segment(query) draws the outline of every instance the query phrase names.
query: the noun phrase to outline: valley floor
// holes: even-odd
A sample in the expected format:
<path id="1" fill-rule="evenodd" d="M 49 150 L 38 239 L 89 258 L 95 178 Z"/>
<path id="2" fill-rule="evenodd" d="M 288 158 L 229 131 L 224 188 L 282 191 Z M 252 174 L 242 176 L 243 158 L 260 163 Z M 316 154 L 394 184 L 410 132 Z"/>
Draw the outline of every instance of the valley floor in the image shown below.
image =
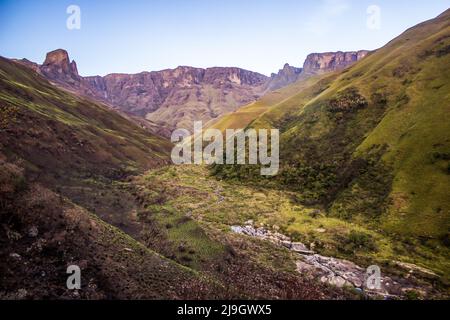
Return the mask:
<path id="1" fill-rule="evenodd" d="M 216 180 L 205 166 L 170 166 L 160 169 L 152 170 L 132 181 L 132 187 L 143 208 L 137 214 L 137 219 L 146 226 L 143 233 L 148 232 L 149 246 L 184 265 L 198 270 L 211 271 L 211 265 L 222 273 L 222 259 L 229 259 L 229 253 L 238 251 L 257 265 L 272 270 L 281 271 L 294 276 L 330 283 L 335 286 L 346 285 L 335 279 L 327 281 L 320 272 L 302 272 L 299 267 L 308 257 L 286 249 L 274 242 L 272 237 L 263 237 L 250 233 L 243 235 L 231 231 L 250 224 L 254 230 L 280 235 L 289 241 L 303 243 L 307 249 L 323 256 L 349 260 L 357 264 L 363 270 L 372 265 L 379 265 L 383 276 L 389 276 L 396 287 L 395 295 L 405 298 L 440 297 L 448 295 L 448 274 L 450 269 L 448 251 L 397 241 L 381 231 L 368 229 L 363 225 L 328 217 L 326 211 L 320 208 L 309 208 L 295 202 L 294 194 L 284 191 L 250 187 L 245 185 Z M 155 234 L 160 243 L 154 242 Z"/>

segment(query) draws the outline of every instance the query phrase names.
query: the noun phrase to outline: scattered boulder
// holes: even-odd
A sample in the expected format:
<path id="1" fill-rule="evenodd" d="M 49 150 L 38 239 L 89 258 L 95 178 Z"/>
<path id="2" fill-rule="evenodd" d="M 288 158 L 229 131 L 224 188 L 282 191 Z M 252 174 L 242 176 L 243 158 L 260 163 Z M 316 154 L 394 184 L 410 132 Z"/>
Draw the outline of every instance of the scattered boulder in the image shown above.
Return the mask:
<path id="1" fill-rule="evenodd" d="M 406 270 L 411 273 L 416 273 L 426 276 L 434 278 L 434 277 L 438 277 L 438 275 L 432 271 L 423 267 L 421 267 L 411 263 L 407 263 L 398 261 L 394 261 L 395 264 L 400 267 Z"/>
<path id="2" fill-rule="evenodd" d="M 314 254 L 314 252 L 310 250 L 302 243 L 298 242 L 294 242 L 293 244 L 292 242 L 291 250 L 296 252 L 299 253 L 308 255 L 309 254 Z"/>
<path id="3" fill-rule="evenodd" d="M 273 232 L 262 227 L 258 228 L 253 227 L 253 221 L 249 219 L 244 227 L 238 226 L 232 226 L 231 229 L 232 232 L 258 238 L 264 240 L 270 241 L 270 242 L 275 244 L 286 248 L 300 254 L 306 254 L 304 255 L 314 254 L 314 252 L 307 247 L 303 243 L 297 242 L 292 242 L 290 238 L 278 232 Z"/>
<path id="4" fill-rule="evenodd" d="M 232 226 L 231 229 L 231 231 L 235 233 L 242 234 L 244 233 L 244 229 L 242 227 L 238 226 Z"/>
<path id="5" fill-rule="evenodd" d="M 283 241 L 281 242 L 282 246 L 286 247 L 288 249 L 292 249 L 292 242 L 288 241 Z"/>
<path id="6" fill-rule="evenodd" d="M 290 238 L 277 232 L 273 232 L 264 228 L 254 228 L 252 220 L 252 224 L 248 223 L 245 227 L 237 226 L 231 226 L 232 232 L 238 233 L 268 241 L 297 253 L 300 258 L 296 263 L 297 271 L 302 274 L 308 274 L 322 282 L 341 288 L 344 287 L 350 287 L 358 289 L 366 295 L 376 297 L 382 297 L 386 299 L 396 299 L 403 295 L 402 285 L 388 277 L 381 275 L 379 289 L 368 289 L 366 286 L 367 270 L 350 261 L 331 257 L 327 257 L 316 254 L 312 249 L 316 246 L 312 242 L 310 248 L 300 242 L 292 242 Z M 433 275 L 434 273 L 424 268 L 415 265 L 399 262 L 395 262 L 400 266 L 410 271 L 410 273 L 417 272 Z"/>

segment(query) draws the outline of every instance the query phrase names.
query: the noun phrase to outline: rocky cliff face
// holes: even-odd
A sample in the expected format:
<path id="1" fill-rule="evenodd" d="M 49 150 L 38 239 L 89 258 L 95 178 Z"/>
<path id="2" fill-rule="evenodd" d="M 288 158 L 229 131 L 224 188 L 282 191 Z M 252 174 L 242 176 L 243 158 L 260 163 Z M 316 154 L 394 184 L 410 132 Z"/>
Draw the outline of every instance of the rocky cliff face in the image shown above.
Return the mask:
<path id="1" fill-rule="evenodd" d="M 366 56 L 370 52 L 365 50 L 349 52 L 341 52 L 315 53 L 308 55 L 303 67 L 303 72 L 306 74 L 319 74 L 343 69 L 360 60 Z"/>
<path id="2" fill-rule="evenodd" d="M 48 53 L 43 64 L 39 65 L 25 59 L 15 61 L 25 65 L 44 76 L 49 80 L 76 93 L 100 100 L 129 115 L 147 119 L 158 127 L 165 127 L 164 135 L 176 128 L 185 128 L 190 130 L 194 121 L 200 121 L 207 122 L 239 108 L 256 100 L 266 92 L 276 90 L 298 80 L 302 77 L 337 70 L 348 66 L 364 57 L 367 51 L 312 54 L 308 56 L 303 69 L 294 67 L 287 64 L 280 71 L 269 78 L 261 74 L 233 67 L 217 67 L 204 69 L 185 66 L 166 70 L 133 74 L 110 74 L 103 77 L 99 76 L 82 77 L 78 73 L 76 62 L 70 61 L 68 53 L 64 50 L 60 49 Z"/>
<path id="3" fill-rule="evenodd" d="M 334 71 L 341 70 L 364 58 L 370 51 L 365 50 L 353 52 L 339 52 L 315 53 L 308 55 L 304 63 L 303 68 L 294 67 L 287 64 L 276 74 L 272 74 L 271 77 L 266 86 L 266 91 L 274 91 L 297 81 L 301 79 L 309 77 L 313 75 L 321 74 Z"/>
<path id="4" fill-rule="evenodd" d="M 78 73 L 76 61 L 70 61 L 68 53 L 64 50 L 58 49 L 47 54 L 44 64 L 39 65 L 25 59 L 16 61 L 43 75 L 49 80 L 77 93 L 100 100 L 130 115 L 141 117 L 170 129 L 180 127 L 191 129 L 193 121 L 202 121 L 207 122 L 223 114 L 234 111 L 239 107 L 255 100 L 261 96 L 268 78 L 264 75 L 238 68 L 222 68 L 218 67 L 205 69 L 183 66 L 173 69 L 151 72 L 144 72 L 136 74 L 110 74 L 103 77 L 99 76 L 81 77 Z M 164 130 L 165 135 L 170 131 Z"/>
<path id="5" fill-rule="evenodd" d="M 103 100 L 130 114 L 148 119 L 153 122 L 171 128 L 186 128 L 191 130 L 193 121 L 200 121 L 207 122 L 259 98 L 262 93 L 262 87 L 266 82 L 266 77 L 256 73 L 236 68 L 215 68 L 203 69 L 188 67 L 179 67 L 175 69 L 152 72 L 145 72 L 137 74 L 111 74 L 104 77 L 91 77 L 83 78 L 82 82 L 87 94 Z"/>
<path id="6" fill-rule="evenodd" d="M 267 90 L 270 91 L 276 90 L 296 81 L 297 81 L 303 69 L 291 66 L 287 63 L 284 66 L 277 74 L 273 73 L 271 76 L 270 80 L 267 85 Z"/>
<path id="7" fill-rule="evenodd" d="M 56 82 L 78 84 L 81 78 L 78 73 L 77 66 L 75 61 L 70 62 L 68 53 L 65 50 L 60 49 L 47 53 L 46 58 L 43 64 L 39 69 L 41 74 L 50 79 Z"/>

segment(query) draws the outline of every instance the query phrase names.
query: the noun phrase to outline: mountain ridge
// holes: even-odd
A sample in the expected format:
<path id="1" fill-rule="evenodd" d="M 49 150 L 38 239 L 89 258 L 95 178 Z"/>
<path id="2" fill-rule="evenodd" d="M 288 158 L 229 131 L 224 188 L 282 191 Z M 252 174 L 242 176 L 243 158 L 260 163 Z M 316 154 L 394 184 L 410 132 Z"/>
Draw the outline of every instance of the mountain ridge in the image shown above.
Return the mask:
<path id="1" fill-rule="evenodd" d="M 324 53 L 331 62 L 327 65 L 314 64 L 313 59 L 321 59 L 322 54 L 316 54 L 307 58 L 304 63 L 309 73 L 304 73 L 305 69 L 292 67 L 287 64 L 277 74 L 273 74 L 270 78 L 258 73 L 235 67 L 222 67 L 200 68 L 185 66 L 157 71 L 144 71 L 136 74 L 118 73 L 113 73 L 103 76 L 79 76 L 76 62 L 70 59 L 66 50 L 58 49 L 48 53 L 42 66 L 26 59 L 14 60 L 41 74 L 49 80 L 73 92 L 96 99 L 110 105 L 115 109 L 132 116 L 145 119 L 154 124 L 149 126 L 157 133 L 167 137 L 170 131 L 180 127 L 189 129 L 194 121 L 201 121 L 207 123 L 254 101 L 267 92 L 281 88 L 302 78 L 343 68 L 354 62 L 351 57 L 361 58 L 364 56 L 351 52 Z"/>

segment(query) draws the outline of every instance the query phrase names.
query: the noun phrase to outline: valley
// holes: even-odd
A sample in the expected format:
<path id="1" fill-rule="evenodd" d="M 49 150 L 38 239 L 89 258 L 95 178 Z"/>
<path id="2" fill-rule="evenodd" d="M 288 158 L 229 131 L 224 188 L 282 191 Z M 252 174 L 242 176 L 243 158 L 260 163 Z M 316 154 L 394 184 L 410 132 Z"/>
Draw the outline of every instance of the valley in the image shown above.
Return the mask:
<path id="1" fill-rule="evenodd" d="M 450 9 L 434 19 L 418 24 L 375 51 L 330 52 L 309 54 L 301 69 L 287 65 L 271 77 L 235 67 L 194 68 L 188 67 L 138 73 L 82 77 L 64 49 L 49 52 L 43 64 L 0 57 L 0 262 L 0 299 L 185 299 L 192 300 L 221 299 L 351 300 L 366 299 L 450 299 Z M 176 128 L 191 129 L 194 121 L 203 121 L 207 128 L 223 133 L 228 129 L 276 129 L 279 134 L 279 172 L 275 176 L 262 175 L 262 165 L 214 164 L 175 165 L 170 156 L 175 147 L 168 138 Z M 69 290 L 65 285 L 67 265 L 81 266 L 84 290 Z M 376 266 L 382 272 L 380 289 L 366 288 L 367 268 Z"/>
<path id="2" fill-rule="evenodd" d="M 258 249 L 251 247 L 253 259 L 272 268 L 296 272 L 299 259 L 298 253 L 290 251 L 278 241 L 290 240 L 305 246 L 299 253 L 310 255 L 316 253 L 325 256 L 349 260 L 357 263 L 364 269 L 374 264 L 380 266 L 383 276 L 390 276 L 403 285 L 394 292 L 399 296 L 414 295 L 425 296 L 430 294 L 438 296 L 446 291 L 446 271 L 449 267 L 446 250 L 439 252 L 417 244 L 414 249 L 417 254 L 409 252 L 410 245 L 398 240 L 386 233 L 329 216 L 322 208 L 302 205 L 296 201 L 295 193 L 251 187 L 237 183 L 218 181 L 211 177 L 207 167 L 191 165 L 164 168 L 151 171 L 132 182 L 137 186 L 139 193 L 164 195 L 162 201 L 159 197 L 155 202 L 145 203 L 145 207 L 154 214 L 150 215 L 152 223 L 161 236 L 174 245 L 175 252 L 170 253 L 179 262 L 189 266 L 214 255 L 211 251 L 217 252 L 212 243 L 196 233 L 194 225 L 205 230 L 211 239 L 221 242 L 251 241 Z M 272 236 L 263 236 L 267 232 L 280 235 L 271 241 Z M 197 256 L 200 252 L 204 252 L 204 257 Z M 241 228 L 247 225 L 247 233 Z M 437 286 L 436 279 L 443 282 Z M 184 256 L 190 256 L 189 252 L 193 252 L 190 259 Z M 277 258 L 277 251 L 283 258 Z M 241 232 L 250 236 L 240 236 Z M 313 278 L 318 270 L 312 272 Z M 177 253 L 181 245 L 183 250 Z M 151 195 L 146 199 L 154 199 Z"/>
<path id="3" fill-rule="evenodd" d="M 152 204 L 165 204 L 165 194 L 157 184 L 142 189 L 137 182 L 147 170 L 169 165 L 170 142 L 160 137 L 153 135 L 102 104 L 57 88 L 35 73 L 31 73 L 26 67 L 6 59 L 0 59 L 1 110 L 0 169 L 0 256 L 1 262 L 0 295 L 2 299 L 169 299 L 253 298 L 318 299 L 353 297 L 352 293 L 340 288 L 334 288 L 295 275 L 291 270 L 273 268 L 256 260 L 248 259 L 248 250 L 237 251 L 232 243 L 216 240 L 197 222 L 179 212 L 172 216 L 158 215 L 158 208 Z M 83 271 L 84 291 L 72 291 L 65 287 L 66 267 L 73 264 L 79 265 Z M 165 230 L 172 224 L 177 226 L 168 235 Z M 157 217 L 162 219 L 163 228 L 157 222 Z M 248 244 L 237 240 L 237 246 Z"/>

